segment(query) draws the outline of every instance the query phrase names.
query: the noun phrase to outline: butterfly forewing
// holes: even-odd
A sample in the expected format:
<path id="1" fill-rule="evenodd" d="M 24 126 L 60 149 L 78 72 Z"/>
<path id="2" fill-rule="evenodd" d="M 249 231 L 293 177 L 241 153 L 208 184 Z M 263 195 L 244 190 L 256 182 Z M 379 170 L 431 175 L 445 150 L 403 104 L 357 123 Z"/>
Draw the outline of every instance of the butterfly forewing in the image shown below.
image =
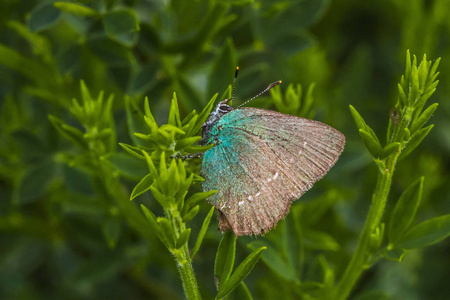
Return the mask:
<path id="1" fill-rule="evenodd" d="M 217 123 L 217 144 L 206 152 L 203 160 L 202 175 L 205 179 L 202 187 L 206 190 L 217 189 L 218 193 L 207 200 L 219 210 L 220 229 L 224 231 L 231 229 L 238 235 L 261 234 L 273 227 L 289 211 L 290 203 L 311 187 L 314 182 L 323 177 L 336 161 L 343 149 L 345 138 L 341 133 L 329 126 L 319 122 L 287 115 L 272 111 L 254 108 L 243 108 L 231 112 L 223 116 Z"/>

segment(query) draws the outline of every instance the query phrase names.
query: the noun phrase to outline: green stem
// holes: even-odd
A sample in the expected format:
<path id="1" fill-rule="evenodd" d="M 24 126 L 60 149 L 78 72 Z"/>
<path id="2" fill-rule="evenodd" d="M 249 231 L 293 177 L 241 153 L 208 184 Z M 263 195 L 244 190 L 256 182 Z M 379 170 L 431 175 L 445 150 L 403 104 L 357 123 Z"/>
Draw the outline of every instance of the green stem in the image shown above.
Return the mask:
<path id="1" fill-rule="evenodd" d="M 374 193 L 372 197 L 372 204 L 356 249 L 350 262 L 346 269 L 342 278 L 333 293 L 334 299 L 339 300 L 347 298 L 364 270 L 366 269 L 367 263 L 371 253 L 370 245 L 371 239 L 371 235 L 379 225 L 384 211 L 391 184 L 391 182 L 395 165 L 398 155 L 387 159 L 385 167 L 380 169 Z M 379 163 L 379 165 L 385 165 L 380 163 Z"/>
<path id="2" fill-rule="evenodd" d="M 193 268 L 187 242 L 181 248 L 177 249 L 169 249 L 173 254 L 177 264 L 177 268 L 179 272 L 182 282 L 186 298 L 189 299 L 202 299 L 199 291 L 197 282 Z M 177 239 L 179 238 L 181 234 L 186 228 L 185 224 L 182 219 L 176 205 L 166 210 L 166 217 L 171 221 L 174 232 Z"/>
<path id="3" fill-rule="evenodd" d="M 174 252 L 174 256 L 177 263 L 177 267 L 181 277 L 186 298 L 189 299 L 202 299 L 198 288 L 197 281 L 192 266 L 187 243 L 179 249 Z"/>

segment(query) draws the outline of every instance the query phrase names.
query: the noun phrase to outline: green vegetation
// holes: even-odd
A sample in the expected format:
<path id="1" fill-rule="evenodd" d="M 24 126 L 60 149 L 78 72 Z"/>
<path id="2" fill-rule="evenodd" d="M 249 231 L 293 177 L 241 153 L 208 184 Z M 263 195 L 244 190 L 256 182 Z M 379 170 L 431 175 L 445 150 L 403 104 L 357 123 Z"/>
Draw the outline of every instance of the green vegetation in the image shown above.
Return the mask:
<path id="1" fill-rule="evenodd" d="M 0 2 L 0 299 L 280 299 L 449 299 L 448 291 L 450 227 L 450 143 L 449 58 L 450 10 L 446 0 L 332 1 L 164 1 L 122 0 L 28 1 L 9 0 Z M 283 84 L 249 104 L 322 121 L 340 130 L 348 139 L 343 155 L 329 174 L 292 205 L 289 215 L 265 236 L 235 238 L 233 234 L 218 232 L 215 210 L 203 200 L 216 191 L 201 191 L 200 158 L 180 159 L 176 157 L 205 151 L 211 146 L 198 146 L 201 126 L 218 100 L 229 97 L 235 66 L 240 66 L 235 107 L 272 82 L 282 80 Z"/>

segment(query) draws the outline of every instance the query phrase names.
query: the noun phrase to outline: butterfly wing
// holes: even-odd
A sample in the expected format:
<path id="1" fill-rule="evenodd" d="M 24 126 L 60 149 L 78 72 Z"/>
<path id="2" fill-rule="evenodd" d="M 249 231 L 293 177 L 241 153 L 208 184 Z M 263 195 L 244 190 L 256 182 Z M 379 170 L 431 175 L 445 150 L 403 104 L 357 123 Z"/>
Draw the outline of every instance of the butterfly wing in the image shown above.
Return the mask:
<path id="1" fill-rule="evenodd" d="M 202 162 L 203 190 L 217 189 L 218 192 L 207 200 L 219 210 L 220 230 L 225 231 L 231 229 L 238 235 L 262 234 L 269 230 L 288 213 L 291 202 L 298 198 L 318 180 L 324 176 L 337 160 L 344 147 L 345 139 L 341 133 L 328 125 L 315 121 L 283 114 L 273 111 L 254 108 L 243 108 L 231 112 L 223 116 L 217 123 L 217 145 L 206 152 Z"/>

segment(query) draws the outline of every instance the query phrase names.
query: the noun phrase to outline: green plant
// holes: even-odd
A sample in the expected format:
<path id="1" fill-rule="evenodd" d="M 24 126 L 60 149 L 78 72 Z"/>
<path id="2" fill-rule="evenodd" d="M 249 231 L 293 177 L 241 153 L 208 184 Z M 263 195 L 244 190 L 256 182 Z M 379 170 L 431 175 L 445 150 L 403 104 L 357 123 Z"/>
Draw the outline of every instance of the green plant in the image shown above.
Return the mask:
<path id="1" fill-rule="evenodd" d="M 191 265 L 199 293 L 207 300 L 219 295 L 213 276 L 220 278 L 222 294 L 237 286 L 225 299 L 278 299 L 329 299 L 332 295 L 360 299 L 449 299 L 445 286 L 448 275 L 448 239 L 426 248 L 448 234 L 449 174 L 450 124 L 449 80 L 450 56 L 447 0 L 392 0 L 367 3 L 355 0 L 254 1 L 242 0 L 218 1 L 28 0 L 0 1 L 0 217 L 0 299 L 102 299 L 121 298 L 144 299 L 185 299 L 181 276 L 194 288 Z M 236 106 L 276 79 L 284 82 L 271 95 L 252 102 L 251 106 L 273 109 L 326 122 L 345 134 L 347 143 L 341 158 L 325 178 L 292 204 L 290 214 L 263 237 L 240 237 L 236 240 L 217 231 L 217 219 L 208 203 L 194 199 L 206 196 L 199 190 L 199 158 L 180 160 L 173 158 L 206 150 L 196 146 L 201 114 L 190 111 L 205 107 L 206 116 L 213 93 L 225 91 L 238 64 L 241 68 L 236 97 Z M 420 106 L 426 91 L 431 93 L 436 63 L 410 60 L 399 92 L 395 78 L 402 72 L 405 49 L 443 59 L 439 63 L 439 88 L 432 94 L 435 104 Z M 266 247 L 243 284 L 241 280 L 246 273 L 234 268 L 234 262 L 244 262 L 248 254 Z M 174 174 L 177 194 L 166 193 L 174 184 L 166 179 Z M 422 95 L 416 105 L 411 105 L 417 91 Z M 366 218 L 375 186 L 370 218 Z M 349 115 L 357 117 L 357 131 Z M 189 258 L 183 239 L 188 239 Z M 170 101 L 175 90 L 177 101 Z M 186 195 L 181 195 L 190 182 Z"/>

